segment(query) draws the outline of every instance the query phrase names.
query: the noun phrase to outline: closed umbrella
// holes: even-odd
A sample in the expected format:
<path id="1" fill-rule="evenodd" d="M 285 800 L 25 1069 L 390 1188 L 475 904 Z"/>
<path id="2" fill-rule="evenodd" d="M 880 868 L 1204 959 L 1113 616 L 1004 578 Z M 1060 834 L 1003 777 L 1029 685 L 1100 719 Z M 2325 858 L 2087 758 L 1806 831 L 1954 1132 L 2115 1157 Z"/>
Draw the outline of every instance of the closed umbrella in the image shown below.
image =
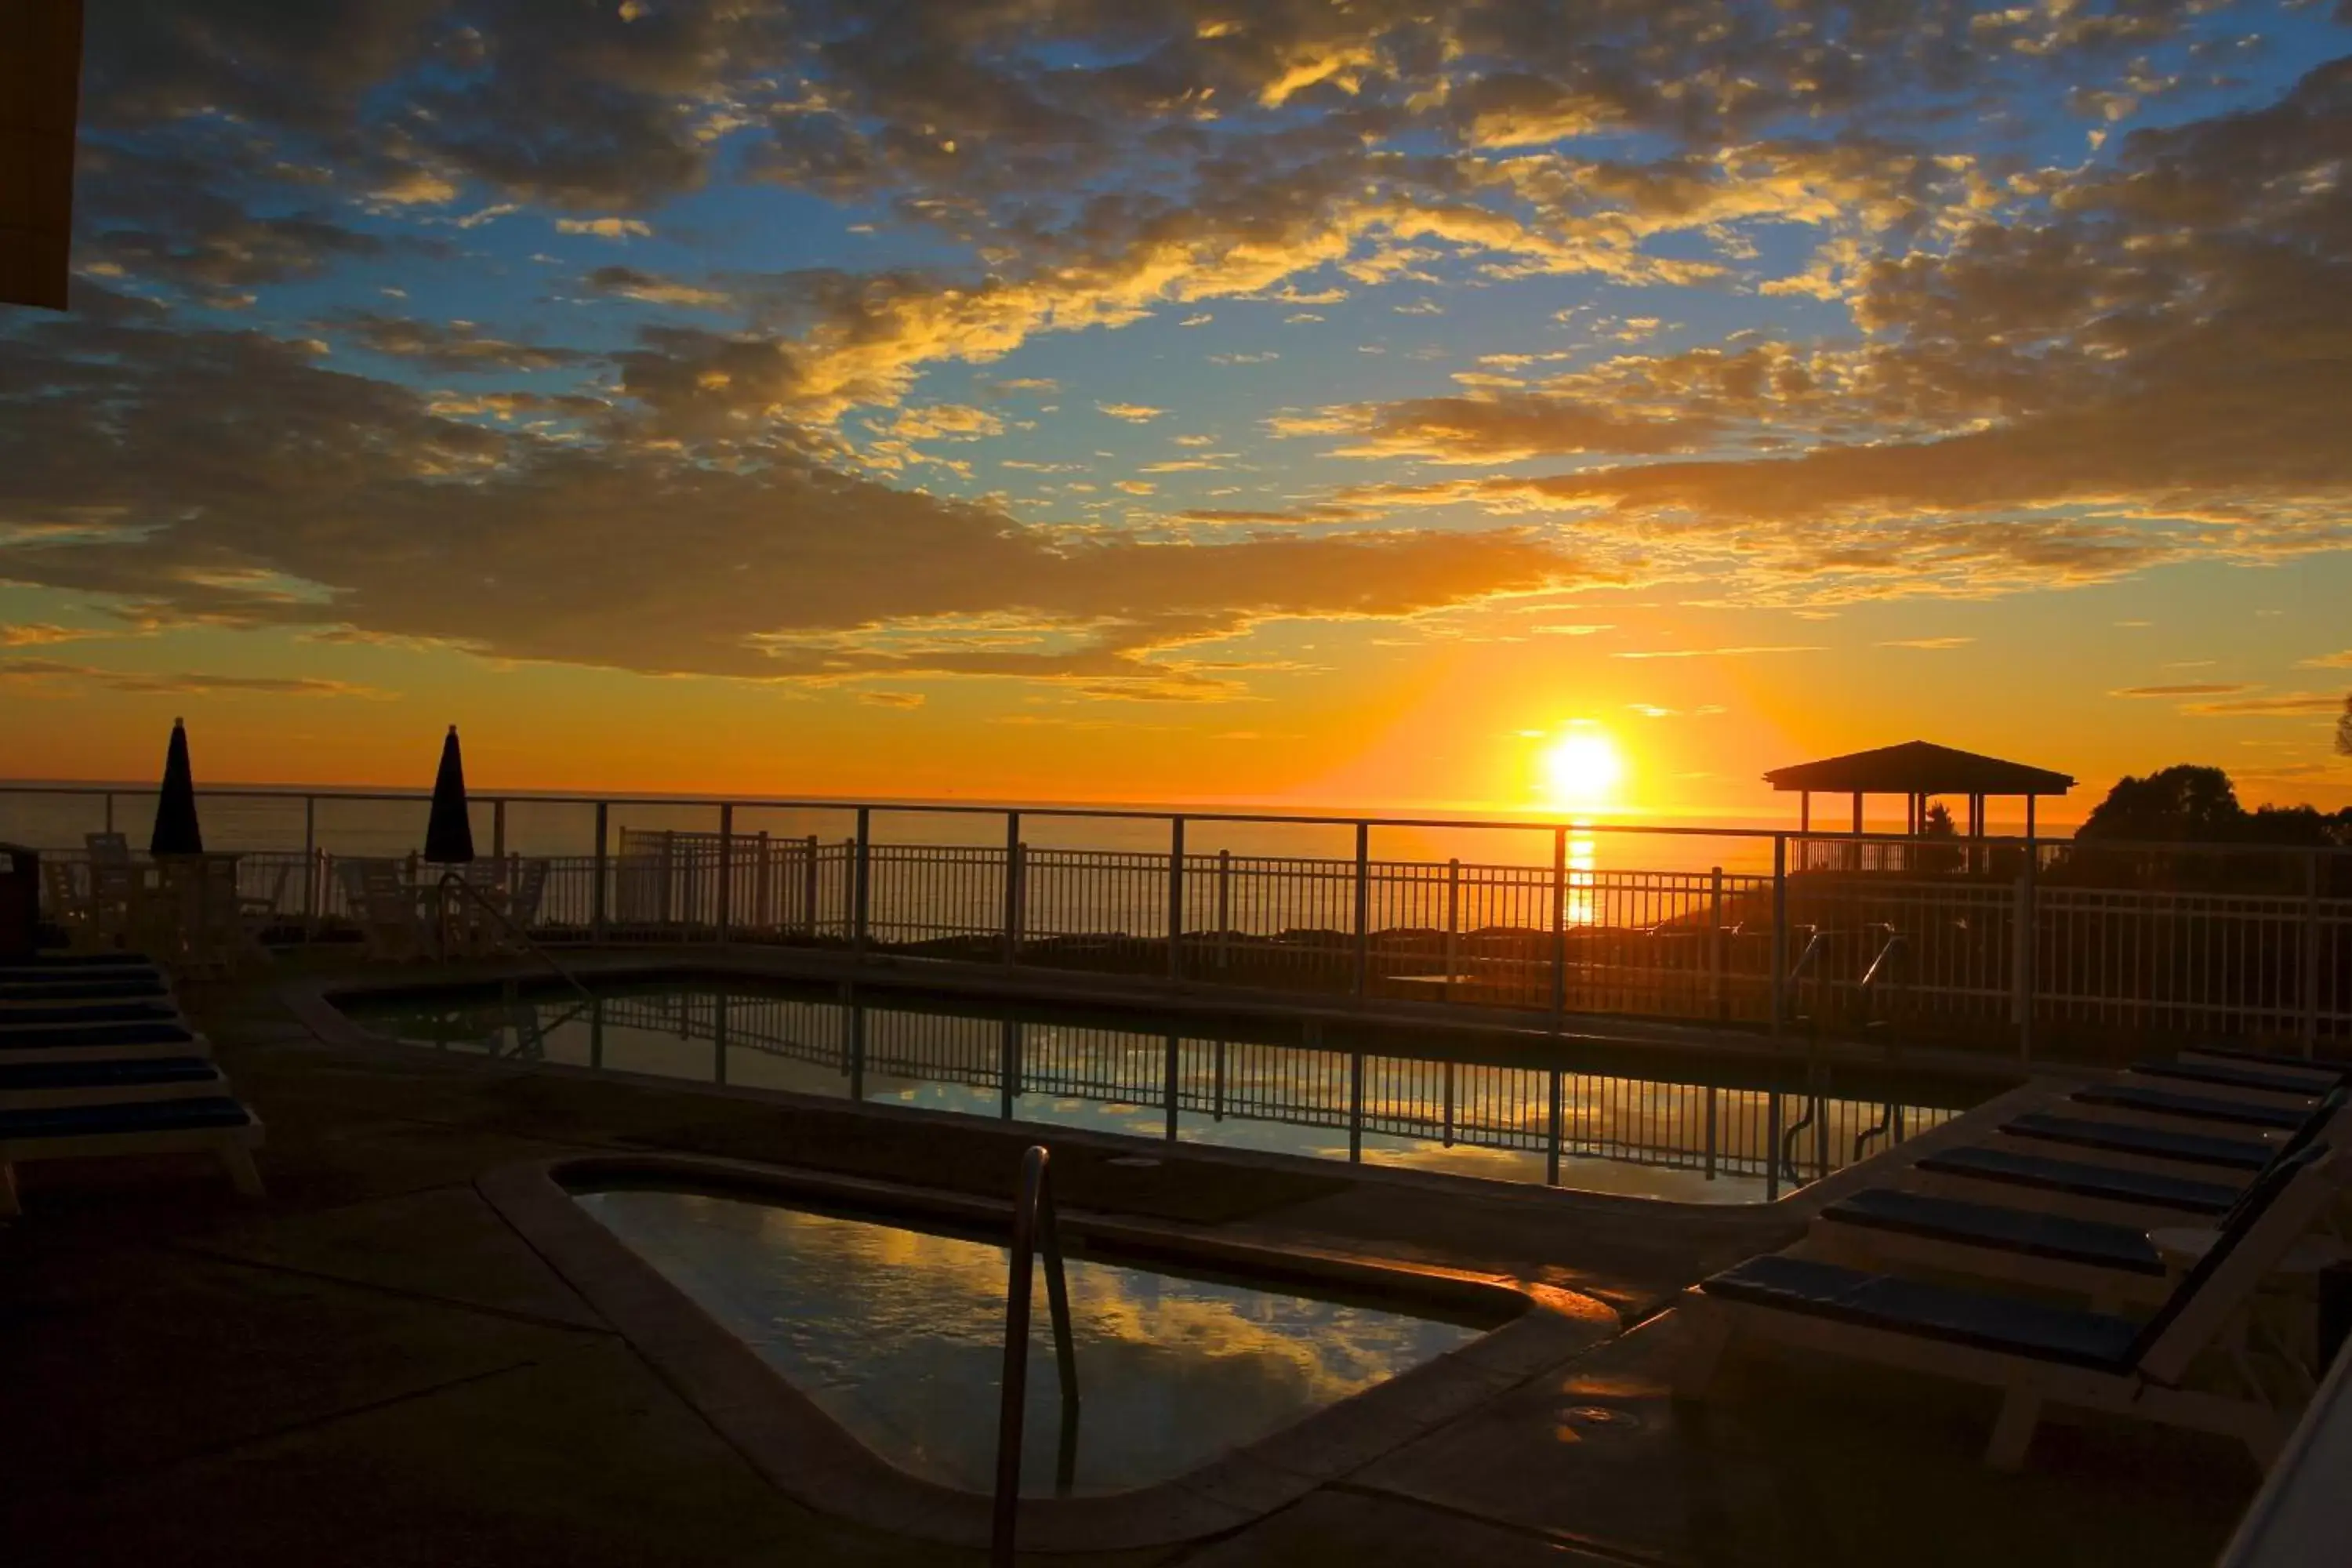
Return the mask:
<path id="1" fill-rule="evenodd" d="M 456 725 L 452 724 L 446 738 L 436 782 L 424 855 L 427 862 L 444 865 L 467 864 L 475 858 L 458 737 Z"/>
<path id="2" fill-rule="evenodd" d="M 203 846 L 198 822 L 189 753 L 183 720 L 175 719 L 171 739 L 150 842 L 150 854 L 159 857 L 202 855 Z"/>

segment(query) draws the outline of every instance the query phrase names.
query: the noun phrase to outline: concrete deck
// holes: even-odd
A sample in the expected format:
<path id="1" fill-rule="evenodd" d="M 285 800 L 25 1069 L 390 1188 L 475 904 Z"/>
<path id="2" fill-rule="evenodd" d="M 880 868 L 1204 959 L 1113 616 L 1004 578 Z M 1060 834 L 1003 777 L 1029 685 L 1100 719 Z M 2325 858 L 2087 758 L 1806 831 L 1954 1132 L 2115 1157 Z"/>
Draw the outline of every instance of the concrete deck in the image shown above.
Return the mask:
<path id="1" fill-rule="evenodd" d="M 488 1171 L 569 1152 L 661 1150 L 801 1165 L 1002 1195 L 1028 1136 L 987 1123 L 907 1120 L 326 1044 L 278 999 L 286 970 L 188 997 L 239 1092 L 268 1121 L 267 1201 L 243 1203 L 204 1162 L 30 1166 L 22 1174 L 26 1217 L 0 1231 L 0 1380 L 15 1418 L 0 1425 L 0 1533 L 10 1563 L 934 1563 L 976 1557 L 828 1519 L 782 1496 L 505 1223 L 474 1185 Z M 1657 1214 L 1634 1205 L 1170 1157 L 1155 1170 L 1110 1165 L 1104 1146 L 1055 1138 L 1057 1178 L 1067 1206 L 1161 1218 L 1244 1239 L 1388 1256 L 1537 1280 L 1606 1300 L 1632 1330 L 1510 1384 L 1456 1417 L 1224 1537 L 1088 1562 L 1561 1564 L 2207 1563 L 2258 1481 L 2233 1446 L 2131 1426 L 2044 1426 L 2024 1475 L 2000 1478 L 1978 1466 L 1993 1402 L 1980 1393 L 1815 1358 L 1751 1355 L 1727 1367 L 1717 1398 L 1699 1412 L 1670 1405 L 1662 1376 L 1678 1326 L 1658 1305 L 1709 1269 L 1794 1236 L 1797 1215 Z"/>

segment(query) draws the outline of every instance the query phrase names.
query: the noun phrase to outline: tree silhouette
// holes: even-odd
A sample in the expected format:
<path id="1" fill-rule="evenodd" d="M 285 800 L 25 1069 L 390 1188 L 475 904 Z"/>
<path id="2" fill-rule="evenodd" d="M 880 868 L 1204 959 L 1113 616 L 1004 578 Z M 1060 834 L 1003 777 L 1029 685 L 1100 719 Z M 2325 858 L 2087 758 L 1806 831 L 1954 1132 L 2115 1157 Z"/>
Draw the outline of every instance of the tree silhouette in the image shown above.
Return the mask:
<path id="1" fill-rule="evenodd" d="M 2352 693 L 2347 693 L 2343 714 L 2338 718 L 2336 728 L 2335 747 L 2338 753 L 2352 758 Z"/>

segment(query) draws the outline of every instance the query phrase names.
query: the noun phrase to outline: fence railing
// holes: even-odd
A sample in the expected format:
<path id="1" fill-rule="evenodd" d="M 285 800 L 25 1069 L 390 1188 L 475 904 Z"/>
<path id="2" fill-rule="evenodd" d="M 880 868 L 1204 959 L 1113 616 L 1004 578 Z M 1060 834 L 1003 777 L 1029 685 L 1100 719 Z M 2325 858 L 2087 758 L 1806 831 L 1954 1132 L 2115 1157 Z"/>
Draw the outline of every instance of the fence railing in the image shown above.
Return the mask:
<path id="1" fill-rule="evenodd" d="M 546 864 L 544 891 L 528 926 L 537 942 L 783 942 L 1234 986 L 1555 1015 L 1619 1015 L 1834 1036 L 1874 1028 L 1893 1042 L 2096 1057 L 2200 1035 L 2269 1040 L 2305 1051 L 2352 1051 L 2352 851 L 2327 849 L 1872 837 L 1523 822 L 794 802 L 694 802 L 509 796 L 477 799 L 478 839 L 516 876 L 524 858 Z M 240 890 L 269 909 L 275 940 L 331 941 L 354 933 L 339 861 L 407 854 L 423 834 L 423 795 L 207 792 L 201 809 L 251 847 L 239 863 Z M 124 825 L 145 801 L 133 792 L 0 785 L 0 829 L 77 862 L 96 823 Z M 1900 984 L 1873 984 L 1872 964 L 1900 938 Z"/>

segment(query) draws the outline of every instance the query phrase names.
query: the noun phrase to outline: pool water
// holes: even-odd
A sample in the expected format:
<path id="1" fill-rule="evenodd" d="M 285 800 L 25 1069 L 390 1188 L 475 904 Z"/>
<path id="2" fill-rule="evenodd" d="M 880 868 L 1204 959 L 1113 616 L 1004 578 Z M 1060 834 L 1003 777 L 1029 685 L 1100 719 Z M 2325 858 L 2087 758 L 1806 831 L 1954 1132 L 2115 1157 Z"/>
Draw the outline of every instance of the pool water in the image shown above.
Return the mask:
<path id="1" fill-rule="evenodd" d="M 1009 1257 L 1003 1245 L 883 1222 L 689 1192 L 630 1189 L 580 1194 L 575 1201 L 755 1351 L 863 1444 L 905 1471 L 940 1483 L 985 1493 L 992 1487 Z M 1074 1442 L 1066 1447 L 1042 1268 L 1035 1283 L 1023 1468 L 1024 1495 L 1123 1492 L 1180 1475 L 1479 1337 L 1484 1328 L 1235 1282 L 1073 1257 L 1066 1262 L 1080 1402 Z"/>
<path id="2" fill-rule="evenodd" d="M 1172 1142 L 1247 1149 L 1698 1203 L 1761 1203 L 1946 1121 L 1970 1101 L 1966 1094 L 1934 1105 L 1722 1086 L 1690 1078 L 1596 1072 L 1521 1045 L 1509 1061 L 1342 1048 L 1306 1026 L 1277 1020 L 1184 1020 L 1001 1006 L 896 992 L 852 993 L 782 984 L 669 980 L 614 984 L 588 1000 L 573 991 L 394 994 L 342 1004 L 363 1025 L 416 1045 L 510 1059 L 899 1105 Z"/>

